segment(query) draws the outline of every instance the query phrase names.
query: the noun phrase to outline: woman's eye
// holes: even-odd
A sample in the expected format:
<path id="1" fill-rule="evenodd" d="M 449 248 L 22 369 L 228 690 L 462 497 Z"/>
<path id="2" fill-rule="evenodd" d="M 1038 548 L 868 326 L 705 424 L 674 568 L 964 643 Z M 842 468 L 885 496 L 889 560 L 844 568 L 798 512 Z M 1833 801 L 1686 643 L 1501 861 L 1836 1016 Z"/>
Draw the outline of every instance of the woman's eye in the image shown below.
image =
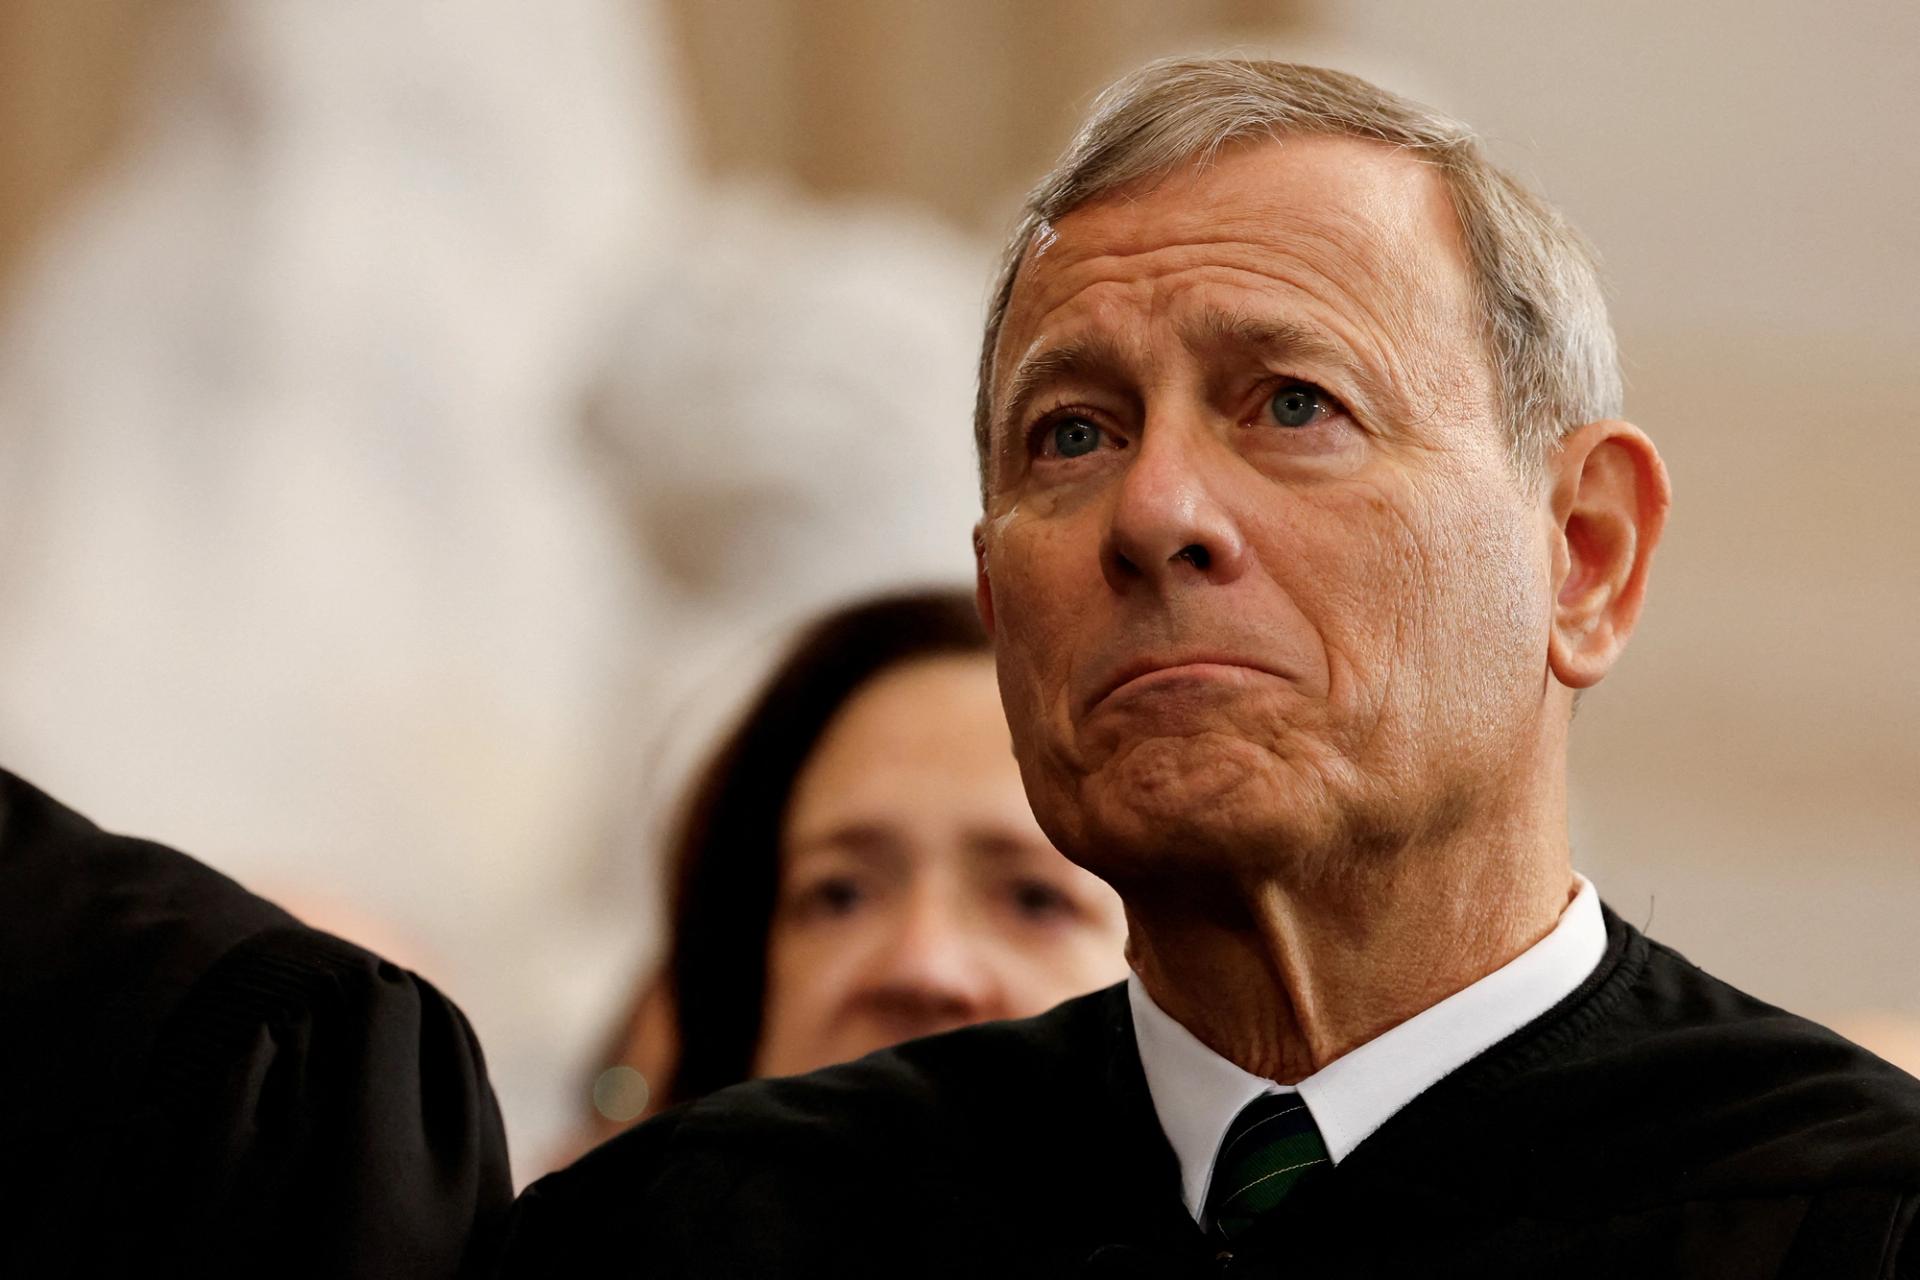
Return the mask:
<path id="1" fill-rule="evenodd" d="M 809 917 L 837 917 L 849 914 L 859 905 L 864 896 L 860 886 L 853 878 L 833 877 L 820 880 L 801 888 L 794 898 L 794 906 L 800 914 Z"/>
<path id="2" fill-rule="evenodd" d="M 1024 881 L 1013 886 L 1014 905 L 1021 916 L 1035 920 L 1051 920 L 1074 914 L 1075 910 L 1072 900 L 1059 889 L 1040 881 Z"/>
<path id="3" fill-rule="evenodd" d="M 1099 427 L 1086 419 L 1074 417 L 1060 420 L 1050 428 L 1050 441 L 1054 452 L 1060 457 L 1069 458 L 1082 456 L 1095 450 L 1101 442 L 1103 434 Z"/>
<path id="4" fill-rule="evenodd" d="M 1319 389 L 1308 385 L 1294 383 L 1282 387 L 1273 396 L 1268 407 L 1273 420 L 1280 426 L 1294 428 L 1309 426 L 1326 410 L 1325 397 Z"/>

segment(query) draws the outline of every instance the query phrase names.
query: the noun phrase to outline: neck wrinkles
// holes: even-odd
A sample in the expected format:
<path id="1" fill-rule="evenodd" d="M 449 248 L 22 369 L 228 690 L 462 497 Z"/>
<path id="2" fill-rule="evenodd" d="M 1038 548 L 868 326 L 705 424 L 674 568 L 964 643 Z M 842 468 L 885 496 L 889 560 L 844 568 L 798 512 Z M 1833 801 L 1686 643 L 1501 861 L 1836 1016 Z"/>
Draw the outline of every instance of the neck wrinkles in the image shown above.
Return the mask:
<path id="1" fill-rule="evenodd" d="M 1152 1000 L 1215 1052 L 1254 1075 L 1292 1084 L 1506 964 L 1551 932 L 1577 888 L 1564 841 L 1523 851 L 1405 851 L 1381 874 L 1334 878 L 1309 886 L 1264 877 L 1215 894 L 1128 893 L 1129 958 Z"/>

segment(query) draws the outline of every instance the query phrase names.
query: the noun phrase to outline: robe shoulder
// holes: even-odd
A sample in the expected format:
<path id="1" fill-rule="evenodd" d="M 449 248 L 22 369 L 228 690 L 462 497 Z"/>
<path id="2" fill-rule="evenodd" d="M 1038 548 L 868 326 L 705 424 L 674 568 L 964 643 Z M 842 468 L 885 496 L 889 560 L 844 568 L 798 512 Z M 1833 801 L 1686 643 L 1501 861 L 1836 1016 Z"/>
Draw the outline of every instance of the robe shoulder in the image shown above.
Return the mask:
<path id="1" fill-rule="evenodd" d="M 456 1275 L 475 1270 L 496 1239 L 512 1195 L 504 1135 L 478 1042 L 461 1012 L 428 982 L 359 947 L 310 928 L 217 872 L 166 846 L 107 833 L 8 774 L 0 774 L 0 1007 L 13 1035 L 0 1062 L 0 1131 L 10 1156 L 0 1180 L 23 1228 L 0 1237 L 0 1272 L 27 1274 Z M 113 1230 L 100 1229 L 103 1205 L 112 1205 Z"/>
<path id="2" fill-rule="evenodd" d="M 1638 1202 L 1807 1194 L 1859 1186 L 1920 1195 L 1920 1081 L 1824 1027 L 1748 995 L 1612 918 L 1609 959 L 1562 1006 L 1446 1080 L 1406 1112 L 1407 1128 L 1452 1145 L 1476 1127 L 1494 1140 L 1464 1147 L 1470 1161 L 1482 1149 L 1510 1171 L 1501 1184 L 1544 1194 L 1573 1187 L 1617 1201 Z M 1400 1139 L 1389 1124 L 1379 1136 L 1388 1155 Z"/>
<path id="3" fill-rule="evenodd" d="M 1021 1144 L 1079 1122 L 1079 1109 L 1062 1101 L 1095 1094 L 1116 1019 L 1126 1017 L 1123 986 L 1070 1001 L 1036 1018 L 978 1025 L 913 1042 L 799 1077 L 749 1081 L 659 1115 L 532 1185 L 517 1202 L 504 1274 L 515 1277 L 572 1275 L 588 1261 L 625 1253 L 635 1275 L 721 1275 L 768 1258 L 832 1258 L 834 1238 L 859 1238 L 861 1257 L 921 1257 L 928 1222 L 950 1231 L 971 1218 L 982 1235 L 993 1234 L 991 1205 L 1018 1198 Z M 783 1274 L 811 1274 L 804 1263 Z"/>
<path id="4" fill-rule="evenodd" d="M 1284 1227 L 1293 1256 L 1323 1259 L 1335 1274 L 1396 1275 L 1444 1260 L 1460 1275 L 1630 1275 L 1723 1255 L 1751 1260 L 1752 1271 L 1683 1269 L 1675 1274 L 1893 1276 L 1920 1209 L 1920 1084 L 1829 1031 L 1735 990 L 1608 914 L 1608 950 L 1592 975 L 1560 1005 L 1419 1095 L 1344 1159 Z M 1149 1258 L 1147 1275 L 1211 1265 L 1212 1255 L 1180 1203 L 1177 1171 L 1144 1090 L 1123 987 L 1116 987 L 1034 1018 L 937 1036 L 809 1076 L 739 1085 L 646 1124 L 534 1186 L 517 1207 L 509 1276 L 565 1275 L 599 1264 L 606 1274 L 938 1274 L 1069 1275 L 1098 1259 Z M 1379 1204 L 1394 1204 L 1396 1231 L 1378 1230 Z"/>

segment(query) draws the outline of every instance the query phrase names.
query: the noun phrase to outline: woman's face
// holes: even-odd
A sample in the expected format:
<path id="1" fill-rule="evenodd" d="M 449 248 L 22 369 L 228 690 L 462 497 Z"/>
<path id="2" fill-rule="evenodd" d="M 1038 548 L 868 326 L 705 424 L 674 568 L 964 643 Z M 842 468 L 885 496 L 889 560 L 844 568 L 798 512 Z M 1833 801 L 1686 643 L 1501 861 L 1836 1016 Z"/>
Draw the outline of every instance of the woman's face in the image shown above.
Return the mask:
<path id="1" fill-rule="evenodd" d="M 797 778 L 782 832 L 779 895 L 769 939 L 767 998 L 756 1075 L 786 1075 L 844 1061 L 899 1041 L 983 1020 L 1027 1016 L 1124 977 L 1125 923 L 1113 891 L 1054 851 L 1032 817 L 1011 750 L 991 659 L 982 655 L 929 657 L 890 668 L 870 680 L 838 711 Z"/>

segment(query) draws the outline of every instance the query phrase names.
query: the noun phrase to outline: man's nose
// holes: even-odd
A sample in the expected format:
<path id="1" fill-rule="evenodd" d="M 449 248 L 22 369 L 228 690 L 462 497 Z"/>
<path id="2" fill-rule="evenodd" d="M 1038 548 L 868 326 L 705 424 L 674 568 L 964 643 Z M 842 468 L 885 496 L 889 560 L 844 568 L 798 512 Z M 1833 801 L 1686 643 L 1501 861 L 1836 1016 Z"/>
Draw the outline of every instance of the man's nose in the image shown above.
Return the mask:
<path id="1" fill-rule="evenodd" d="M 1115 591 L 1123 593 L 1144 587 L 1159 590 L 1181 585 L 1224 584 L 1239 576 L 1248 553 L 1243 535 L 1231 512 L 1215 497 L 1221 470 L 1235 460 L 1229 449 L 1205 430 L 1168 423 L 1150 425 L 1119 483 L 1101 557 L 1105 576 Z"/>

